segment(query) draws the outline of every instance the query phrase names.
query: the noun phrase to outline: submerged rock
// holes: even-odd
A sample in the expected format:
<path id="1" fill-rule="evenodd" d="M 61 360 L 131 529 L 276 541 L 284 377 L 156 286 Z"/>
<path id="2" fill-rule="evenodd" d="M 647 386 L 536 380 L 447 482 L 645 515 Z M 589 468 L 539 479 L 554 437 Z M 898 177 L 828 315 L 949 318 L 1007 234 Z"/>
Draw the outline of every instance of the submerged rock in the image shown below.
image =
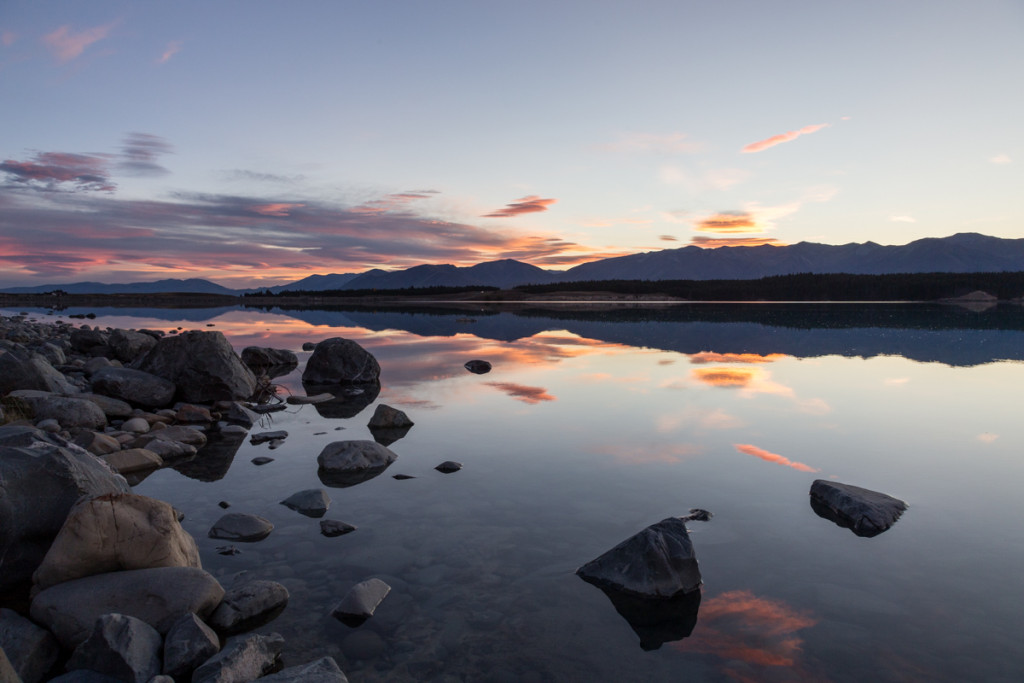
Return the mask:
<path id="1" fill-rule="evenodd" d="M 812 508 L 818 515 L 854 532 L 857 536 L 872 537 L 885 531 L 893 525 L 907 508 L 907 504 L 903 501 L 882 493 L 842 483 L 823 480 L 814 480 L 810 490 L 810 500 Z"/>
<path id="2" fill-rule="evenodd" d="M 453 461 L 445 461 L 435 467 L 434 469 L 445 474 L 457 472 L 462 469 L 463 465 L 460 463 Z"/>
<path id="3" fill-rule="evenodd" d="M 337 520 L 320 520 L 320 527 L 322 535 L 329 537 L 334 537 L 350 533 L 358 528 L 353 525 Z"/>
<path id="4" fill-rule="evenodd" d="M 264 580 L 251 580 L 228 590 L 220 604 L 209 617 L 208 624 L 222 634 L 231 635 L 241 633 L 263 625 L 273 620 L 284 610 L 290 597 L 287 589 L 280 583 Z"/>
<path id="5" fill-rule="evenodd" d="M 672 517 L 647 527 L 603 554 L 580 567 L 576 572 L 581 578 L 597 586 L 644 598 L 670 598 L 697 590 L 703 584 L 693 547 L 683 519 Z"/>
<path id="6" fill-rule="evenodd" d="M 227 513 L 220 518 L 209 531 L 209 538 L 247 542 L 254 542 L 262 540 L 268 536 L 274 528 L 273 524 L 264 518 L 255 515 L 239 513 Z"/>
<path id="7" fill-rule="evenodd" d="M 382 580 L 376 578 L 372 578 L 354 585 L 332 612 L 333 616 L 347 625 L 354 627 L 358 626 L 373 615 L 377 607 L 391 590 L 390 586 Z"/>
<path id="8" fill-rule="evenodd" d="M 330 505 L 330 498 L 325 490 L 321 489 L 308 489 L 296 493 L 281 502 L 285 506 L 302 514 L 310 517 L 317 518 L 322 517 L 326 512 Z"/>

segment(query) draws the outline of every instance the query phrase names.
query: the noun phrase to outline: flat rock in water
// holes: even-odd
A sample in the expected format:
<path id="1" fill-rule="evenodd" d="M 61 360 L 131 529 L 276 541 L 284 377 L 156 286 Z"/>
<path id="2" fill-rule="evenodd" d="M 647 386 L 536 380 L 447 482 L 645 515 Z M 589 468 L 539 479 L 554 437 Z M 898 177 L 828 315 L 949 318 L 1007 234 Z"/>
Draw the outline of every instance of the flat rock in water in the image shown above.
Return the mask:
<path id="1" fill-rule="evenodd" d="M 267 442 L 286 439 L 289 433 L 284 430 L 277 430 L 275 431 L 263 432 L 250 435 L 250 444 L 255 445 L 259 445 Z"/>
<path id="2" fill-rule="evenodd" d="M 283 403 L 277 403 L 271 404 L 267 403 L 265 404 L 257 404 L 252 406 L 250 410 L 255 413 L 260 414 L 265 414 L 287 410 L 287 405 Z"/>
<path id="3" fill-rule="evenodd" d="M 907 504 L 903 501 L 882 493 L 846 484 L 823 480 L 814 480 L 810 490 L 810 500 L 812 508 L 816 514 L 852 531 L 858 536 L 873 537 L 885 531 L 893 525 L 907 508 Z"/>
<path id="4" fill-rule="evenodd" d="M 328 656 L 307 664 L 299 665 L 286 668 L 277 673 L 258 679 L 265 683 L 347 683 L 348 680 L 333 658 Z"/>
<path id="5" fill-rule="evenodd" d="M 476 374 L 486 374 L 493 368 L 489 362 L 481 360 L 470 360 L 463 365 L 470 372 Z"/>
<path id="6" fill-rule="evenodd" d="M 438 471 L 444 473 L 453 473 L 462 469 L 463 465 L 460 463 L 453 461 L 446 461 L 433 468 Z"/>
<path id="7" fill-rule="evenodd" d="M 330 498 L 324 489 L 308 489 L 296 493 L 281 502 L 285 506 L 302 514 L 311 517 L 318 518 L 324 516 L 330 505 Z"/>
<path id="8" fill-rule="evenodd" d="M 281 583 L 265 580 L 253 580 L 232 588 L 227 591 L 221 603 L 208 618 L 209 625 L 221 633 L 228 635 L 238 634 L 269 623 L 283 611 L 289 600 L 289 592 Z"/>
<path id="9" fill-rule="evenodd" d="M 337 520 L 321 520 L 320 525 L 321 533 L 325 536 L 330 537 L 334 537 L 350 533 L 358 528 L 353 525 Z"/>
<path id="10" fill-rule="evenodd" d="M 166 567 L 99 574 L 58 584 L 39 593 L 31 602 L 30 615 L 34 621 L 47 627 L 66 648 L 72 649 L 89 636 L 97 618 L 109 612 L 138 617 L 164 634 L 183 613 L 191 612 L 203 617 L 209 615 L 222 599 L 224 590 L 215 578 L 201 569 L 190 567 Z"/>
<path id="11" fill-rule="evenodd" d="M 161 655 L 162 637 L 153 627 L 134 617 L 114 613 L 102 615 L 97 620 L 89 637 L 75 648 L 67 664 L 69 670 L 85 669 L 108 675 L 133 683 L 146 683 L 159 674 L 161 669 Z"/>
<path id="12" fill-rule="evenodd" d="M 372 616 L 378 606 L 391 590 L 390 585 L 375 577 L 354 585 L 332 612 L 333 616 L 347 625 L 357 626 Z"/>
<path id="13" fill-rule="evenodd" d="M 261 466 L 269 463 L 274 461 L 274 458 L 269 457 L 265 456 L 260 456 L 252 459 L 251 461 L 254 465 Z"/>
<path id="14" fill-rule="evenodd" d="M 262 540 L 268 536 L 274 528 L 273 524 L 264 518 L 255 515 L 240 513 L 229 513 L 222 516 L 209 531 L 210 538 L 243 542 L 254 542 Z"/>
<path id="15" fill-rule="evenodd" d="M 322 403 L 327 401 L 331 401 L 335 398 L 333 394 L 327 393 L 320 393 L 315 395 L 309 396 L 290 395 L 286 398 L 286 402 L 293 405 L 314 404 Z"/>
<path id="16" fill-rule="evenodd" d="M 702 580 L 693 548 L 684 521 L 673 517 L 649 526 L 578 569 L 575 573 L 585 580 L 600 587 L 621 591 L 627 594 L 648 598 L 670 598 L 696 590 L 701 586 Z"/>
<path id="17" fill-rule="evenodd" d="M 284 643 L 283 637 L 276 633 L 265 635 L 256 634 L 232 637 L 225 644 L 224 648 L 194 671 L 191 683 L 225 683 L 231 681 L 251 681 L 259 678 L 277 666 Z"/>

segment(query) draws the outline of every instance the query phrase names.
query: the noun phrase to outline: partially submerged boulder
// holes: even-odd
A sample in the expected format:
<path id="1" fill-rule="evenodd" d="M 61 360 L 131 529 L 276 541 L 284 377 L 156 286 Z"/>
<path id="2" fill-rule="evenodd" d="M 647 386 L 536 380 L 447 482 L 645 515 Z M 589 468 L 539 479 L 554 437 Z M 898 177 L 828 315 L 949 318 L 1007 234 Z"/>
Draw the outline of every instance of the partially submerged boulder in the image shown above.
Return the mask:
<path id="1" fill-rule="evenodd" d="M 907 508 L 907 503 L 886 494 L 838 482 L 823 480 L 815 480 L 810 487 L 810 504 L 816 514 L 854 532 L 857 536 L 872 537 L 885 531 L 893 525 Z"/>
<path id="2" fill-rule="evenodd" d="M 251 369 L 258 372 L 273 368 L 293 368 L 297 366 L 298 359 L 295 353 L 289 350 L 264 347 L 250 346 L 242 350 L 241 357 L 242 362 Z"/>
<path id="3" fill-rule="evenodd" d="M 308 360 L 302 376 L 303 383 L 326 385 L 353 383 L 373 383 L 379 381 L 380 367 L 374 356 L 364 349 L 355 341 L 338 337 L 334 337 L 319 342 Z"/>
<path id="4" fill-rule="evenodd" d="M 327 511 L 330 505 L 330 497 L 324 489 L 317 488 L 300 491 L 280 502 L 285 506 L 302 514 L 309 517 L 318 518 L 322 517 Z"/>
<path id="5" fill-rule="evenodd" d="M 268 623 L 278 616 L 286 607 L 290 596 L 288 590 L 280 583 L 264 580 L 252 580 L 231 588 L 227 591 L 221 603 L 210 616 L 208 622 L 210 626 L 225 635 L 232 635 L 248 631 Z"/>
<path id="6" fill-rule="evenodd" d="M 257 386 L 256 377 L 240 359 L 222 333 L 215 331 L 187 331 L 175 336 L 162 338 L 137 364 L 138 369 L 167 379 L 177 385 L 177 396 L 179 400 L 191 403 L 211 403 L 221 400 L 244 400 L 252 396 Z"/>
<path id="7" fill-rule="evenodd" d="M 324 447 L 317 459 L 319 467 L 318 474 L 324 485 L 335 487 L 345 487 L 360 483 L 380 474 L 397 459 L 397 455 L 387 448 L 373 441 L 363 440 L 331 442 Z"/>
<path id="8" fill-rule="evenodd" d="M 275 527 L 269 520 L 252 514 L 236 513 L 227 513 L 216 522 L 210 530 L 208 535 L 211 538 L 244 542 L 255 542 L 265 539 Z"/>
<path id="9" fill-rule="evenodd" d="M 389 593 L 391 588 L 388 584 L 377 578 L 372 578 L 354 585 L 332 612 L 333 616 L 347 625 L 355 627 L 361 624 L 373 615 L 377 607 Z"/>
<path id="10" fill-rule="evenodd" d="M 672 516 L 644 529 L 593 560 L 578 568 L 576 572 L 582 579 L 600 587 L 612 589 L 643 598 L 671 598 L 697 590 L 703 583 L 694 551 L 684 520 Z"/>
<path id="11" fill-rule="evenodd" d="M 382 403 L 378 405 L 367 426 L 370 430 L 381 429 L 399 429 L 412 427 L 414 424 L 404 412 Z"/>

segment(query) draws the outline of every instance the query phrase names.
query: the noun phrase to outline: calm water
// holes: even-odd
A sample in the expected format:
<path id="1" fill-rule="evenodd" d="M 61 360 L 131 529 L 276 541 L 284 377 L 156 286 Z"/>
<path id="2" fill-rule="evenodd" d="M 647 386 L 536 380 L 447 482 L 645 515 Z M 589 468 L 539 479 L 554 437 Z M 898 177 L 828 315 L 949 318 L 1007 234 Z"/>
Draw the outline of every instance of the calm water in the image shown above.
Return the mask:
<path id="1" fill-rule="evenodd" d="M 318 523 L 278 503 L 301 489 L 320 487 L 315 456 L 331 440 L 372 438 L 366 426 L 374 404 L 350 418 L 323 417 L 314 406 L 291 407 L 253 430 L 286 429 L 290 436 L 276 451 L 244 442 L 205 469 L 159 470 L 135 487 L 138 492 L 169 501 L 187 514 L 183 524 L 197 539 L 205 567 L 227 583 L 236 572 L 285 583 L 292 595 L 284 614 L 264 629 L 284 634 L 288 664 L 332 654 L 353 681 L 789 681 L 1022 680 L 1024 671 L 1022 648 L 1024 426 L 1019 403 L 1024 380 L 1024 327 L 1020 308 L 982 312 L 891 306 L 700 306 L 591 312 L 496 311 L 97 311 L 99 326 L 221 330 L 239 350 L 252 344 L 299 350 L 303 342 L 339 336 L 355 339 L 377 357 L 382 367 L 380 401 L 404 410 L 417 424 L 390 448 L 400 457 L 384 475 L 353 487 L 328 489 L 333 502 L 327 516 L 355 524 L 358 531 L 335 539 L 321 536 Z M 650 651 L 602 592 L 573 575 L 574 569 L 646 526 L 696 507 L 711 510 L 713 521 L 689 524 L 705 583 L 692 634 Z M 864 539 L 815 515 L 807 491 L 815 478 L 832 478 L 907 500 L 910 508 L 890 531 Z M 207 534 L 225 500 L 233 511 L 261 514 L 277 526 L 269 538 L 222 557 Z M 328 613 L 351 585 L 377 575 L 394 587 L 373 618 L 356 630 L 337 622 Z M 477 377 L 461 367 L 472 357 L 490 360 L 494 371 Z M 299 371 L 278 379 L 282 394 L 303 393 Z M 447 459 L 464 462 L 464 470 L 445 476 L 432 467 Z M 276 459 L 263 467 L 250 462 L 263 454 Z"/>

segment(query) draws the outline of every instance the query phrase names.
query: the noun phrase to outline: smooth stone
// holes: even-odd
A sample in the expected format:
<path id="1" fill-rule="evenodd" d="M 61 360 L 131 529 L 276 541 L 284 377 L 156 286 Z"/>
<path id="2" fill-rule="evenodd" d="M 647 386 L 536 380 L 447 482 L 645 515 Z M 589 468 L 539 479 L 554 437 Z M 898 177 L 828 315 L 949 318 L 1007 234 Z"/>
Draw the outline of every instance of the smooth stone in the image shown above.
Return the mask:
<path id="1" fill-rule="evenodd" d="M 380 367 L 376 359 L 355 341 L 338 337 L 334 337 L 319 342 L 308 360 L 302 375 L 302 383 L 326 385 L 348 383 L 374 383 L 379 381 Z"/>
<path id="2" fill-rule="evenodd" d="M 10 609 L 0 608 L 0 649 L 7 653 L 13 669 L 24 683 L 37 683 L 45 678 L 46 674 L 51 670 L 60 654 L 60 648 L 55 638 L 46 630 Z"/>
<path id="3" fill-rule="evenodd" d="M 164 634 L 183 613 L 192 612 L 202 617 L 209 615 L 222 599 L 224 590 L 214 577 L 201 569 L 190 567 L 162 567 L 100 574 L 58 584 L 39 593 L 31 602 L 30 615 L 33 620 L 47 627 L 67 649 L 73 648 L 88 637 L 97 618 L 108 613 L 118 613 L 140 618 Z"/>
<path id="4" fill-rule="evenodd" d="M 119 441 L 113 437 L 107 434 L 93 431 L 83 430 L 78 433 L 74 439 L 74 443 L 88 451 L 94 455 L 99 456 L 106 455 L 121 450 L 121 445 Z"/>
<path id="5" fill-rule="evenodd" d="M 187 679 L 197 667 L 220 651 L 220 641 L 213 629 L 191 612 L 180 617 L 169 629 L 164 640 L 162 673 L 178 679 Z"/>
<path id="6" fill-rule="evenodd" d="M 122 400 L 101 394 L 87 393 L 77 394 L 74 397 L 91 401 L 100 407 L 108 419 L 114 419 L 129 418 L 132 414 L 132 408 L 130 404 Z"/>
<path id="7" fill-rule="evenodd" d="M 231 424 L 222 426 L 219 430 L 222 435 L 228 435 L 241 437 L 248 433 L 248 429 L 241 425 Z"/>
<path id="8" fill-rule="evenodd" d="M 115 471 L 121 474 L 126 474 L 155 469 L 163 466 L 163 459 L 155 453 L 147 449 L 133 448 L 113 452 L 99 457 Z"/>
<path id="9" fill-rule="evenodd" d="M 375 610 L 391 590 L 390 586 L 382 580 L 376 578 L 372 578 L 354 585 L 332 612 L 333 616 L 347 625 L 357 626 L 372 616 Z"/>
<path id="10" fill-rule="evenodd" d="M 285 506 L 302 514 L 310 517 L 317 518 L 322 517 L 327 511 L 330 505 L 330 498 L 324 489 L 308 489 L 296 493 L 281 502 Z"/>
<path id="11" fill-rule="evenodd" d="M 886 494 L 842 483 L 818 479 L 813 482 L 810 490 L 811 506 L 818 515 L 830 520 L 839 526 L 849 529 L 858 536 L 873 537 L 889 529 L 900 517 L 907 508 L 907 503 Z"/>
<path id="12" fill-rule="evenodd" d="M 315 350 L 316 346 L 316 342 L 304 342 L 300 348 L 304 351 L 311 351 Z"/>
<path id="13" fill-rule="evenodd" d="M 266 538 L 274 528 L 273 524 L 264 518 L 255 515 L 240 513 L 228 513 L 221 517 L 208 532 L 210 538 L 243 542 L 255 542 Z"/>
<path id="14" fill-rule="evenodd" d="M 179 407 L 173 418 L 177 423 L 208 423 L 213 421 L 213 417 L 209 409 L 205 407 L 189 404 L 185 404 Z"/>
<path id="15" fill-rule="evenodd" d="M 280 583 L 264 580 L 253 580 L 229 589 L 220 604 L 207 620 L 210 626 L 219 632 L 228 635 L 238 634 L 266 624 L 276 618 L 286 606 L 290 597 L 287 589 Z"/>
<path id="16" fill-rule="evenodd" d="M 36 390 L 16 390 L 9 393 L 3 400 L 6 408 L 13 401 L 18 401 L 27 406 L 35 420 L 55 419 L 63 428 L 70 429 L 80 428 L 89 429 L 101 429 L 107 425 L 107 417 L 100 408 L 93 402 L 75 397 L 70 397 Z"/>
<path id="17" fill-rule="evenodd" d="M 436 470 L 443 473 L 452 473 L 461 470 L 463 466 L 462 464 L 454 461 L 446 461 L 433 468 Z"/>
<path id="18" fill-rule="evenodd" d="M 137 417 L 126 420 L 120 427 L 123 431 L 141 434 L 146 433 L 150 431 L 150 425 L 144 418 L 138 417 Z"/>
<path id="19" fill-rule="evenodd" d="M 162 643 L 161 635 L 150 625 L 134 617 L 114 613 L 103 615 L 98 618 L 89 637 L 75 648 L 67 664 L 69 670 L 86 669 L 134 683 L 145 683 L 159 674 Z"/>
<path id="20" fill-rule="evenodd" d="M 269 457 L 265 456 L 259 456 L 252 459 L 251 461 L 254 465 L 261 466 L 267 464 L 274 461 L 274 458 Z"/>
<path id="21" fill-rule="evenodd" d="M 320 520 L 320 527 L 322 535 L 329 537 L 335 537 L 349 533 L 357 529 L 357 527 L 353 525 L 337 520 Z"/>
<path id="22" fill-rule="evenodd" d="M 61 429 L 61 425 L 56 419 L 50 418 L 39 421 L 35 426 L 42 431 L 53 433 L 58 433 Z"/>
<path id="23" fill-rule="evenodd" d="M 348 679 L 332 657 L 328 656 L 306 664 L 294 666 L 283 669 L 279 672 L 264 677 L 258 680 L 264 683 L 347 683 Z"/>
<path id="24" fill-rule="evenodd" d="M 284 643 L 283 637 L 276 633 L 265 635 L 255 634 L 230 638 L 220 652 L 212 657 L 195 670 L 192 677 L 192 683 L 231 683 L 255 680 L 274 668 L 278 663 Z"/>

